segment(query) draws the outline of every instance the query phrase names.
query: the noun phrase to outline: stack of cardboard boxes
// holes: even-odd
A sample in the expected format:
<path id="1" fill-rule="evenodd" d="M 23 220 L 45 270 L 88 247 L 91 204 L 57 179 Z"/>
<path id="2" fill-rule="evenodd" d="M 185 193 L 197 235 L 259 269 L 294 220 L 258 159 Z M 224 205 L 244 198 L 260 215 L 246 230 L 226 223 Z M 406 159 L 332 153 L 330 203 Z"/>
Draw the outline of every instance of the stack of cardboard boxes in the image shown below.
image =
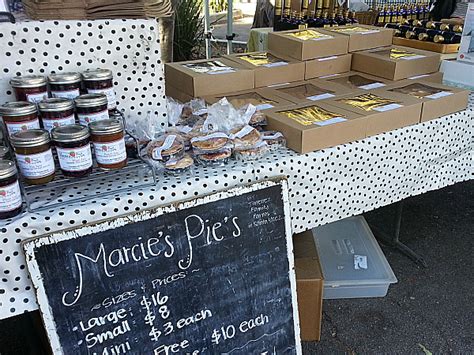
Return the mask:
<path id="1" fill-rule="evenodd" d="M 235 54 L 216 59 L 166 64 L 165 69 L 167 95 L 184 102 L 196 97 L 204 98 L 208 103 L 214 103 L 225 96 L 236 106 L 252 103 L 266 113 L 269 129 L 281 131 L 286 137 L 288 147 L 300 153 L 304 153 L 345 143 L 435 118 L 465 109 L 469 92 L 442 85 L 442 74 L 438 72 L 440 61 L 440 54 L 392 45 L 392 29 L 360 25 L 337 27 L 297 30 L 269 33 L 267 52 Z"/>

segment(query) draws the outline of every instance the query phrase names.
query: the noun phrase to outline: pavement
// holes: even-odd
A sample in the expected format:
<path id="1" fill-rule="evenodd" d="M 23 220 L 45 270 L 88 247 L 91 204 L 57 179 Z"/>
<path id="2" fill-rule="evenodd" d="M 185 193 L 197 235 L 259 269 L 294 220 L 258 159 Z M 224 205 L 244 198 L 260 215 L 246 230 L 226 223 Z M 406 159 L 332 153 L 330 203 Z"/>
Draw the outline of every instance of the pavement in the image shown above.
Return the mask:
<path id="1" fill-rule="evenodd" d="M 400 240 L 424 257 L 428 264 L 428 269 L 420 267 L 391 247 L 381 246 L 398 280 L 397 284 L 390 286 L 387 297 L 382 298 L 333 300 L 324 300 L 321 342 L 303 344 L 304 354 L 371 353 L 426 354 L 433 353 L 474 353 L 474 347 L 474 222 L 474 180 L 407 199 L 404 206 Z M 364 215 L 369 222 L 380 226 L 387 225 L 392 219 L 395 205 L 391 205 Z"/>
<path id="2" fill-rule="evenodd" d="M 383 250 L 398 280 L 397 284 L 390 286 L 387 297 L 382 298 L 334 300 L 324 300 L 323 307 L 322 336 L 320 342 L 303 343 L 303 354 L 369 354 L 392 353 L 402 354 L 459 353 L 474 353 L 474 291 L 474 180 L 417 196 L 405 200 L 400 240 L 424 257 L 428 264 L 428 268 L 422 268 L 392 248 L 382 245 Z M 0 355 L 41 355 L 47 353 L 42 349 L 40 334 L 33 331 L 33 323 L 39 312 L 33 312 L 21 316 L 0 321 Z M 368 221 L 379 226 L 388 226 L 393 218 L 394 204 L 364 215 Z"/>

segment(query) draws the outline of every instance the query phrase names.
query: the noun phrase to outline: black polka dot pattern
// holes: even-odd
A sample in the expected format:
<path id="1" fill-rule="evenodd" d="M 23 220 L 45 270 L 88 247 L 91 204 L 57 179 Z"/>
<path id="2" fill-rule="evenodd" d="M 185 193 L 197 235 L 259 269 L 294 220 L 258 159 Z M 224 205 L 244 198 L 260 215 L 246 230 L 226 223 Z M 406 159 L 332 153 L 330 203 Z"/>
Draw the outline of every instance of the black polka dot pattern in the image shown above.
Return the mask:
<path id="1" fill-rule="evenodd" d="M 15 24 L 3 24 L 0 33 L 0 98 L 0 103 L 16 100 L 9 84 L 11 78 L 18 75 L 36 74 L 45 75 L 54 72 L 76 71 L 81 72 L 90 68 L 110 68 L 114 74 L 114 86 L 119 107 L 128 119 L 143 119 L 151 117 L 163 127 L 166 123 L 166 103 L 164 93 L 164 75 L 156 20 L 98 20 L 93 22 L 79 21 L 20 22 Z M 141 94 L 146 95 L 146 99 L 142 99 Z"/>
<path id="2" fill-rule="evenodd" d="M 298 232 L 377 208 L 405 198 L 473 178 L 473 148 L 474 126 L 473 113 L 474 103 L 471 95 L 471 109 L 418 125 L 407 127 L 359 141 L 303 155 L 284 149 L 269 155 L 255 162 L 242 162 L 232 161 L 224 167 L 199 167 L 178 177 L 160 177 L 157 186 L 74 205 L 67 209 L 54 209 L 20 216 L 13 220 L 0 222 L 0 319 L 37 308 L 20 245 L 24 239 L 137 211 L 199 196 L 213 192 L 278 176 L 287 176 L 289 180 L 290 205 L 293 231 Z M 118 184 L 127 184 L 136 177 L 130 177 Z"/>

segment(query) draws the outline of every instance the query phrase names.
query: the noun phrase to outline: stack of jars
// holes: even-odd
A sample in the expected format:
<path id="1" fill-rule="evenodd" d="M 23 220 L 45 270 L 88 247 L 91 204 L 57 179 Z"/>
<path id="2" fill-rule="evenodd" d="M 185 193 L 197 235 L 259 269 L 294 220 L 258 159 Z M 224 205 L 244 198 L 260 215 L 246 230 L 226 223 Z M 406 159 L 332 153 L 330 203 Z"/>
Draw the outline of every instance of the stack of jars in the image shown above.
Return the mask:
<path id="1" fill-rule="evenodd" d="M 50 97 L 48 93 L 46 78 L 39 76 L 28 76 L 18 77 L 10 80 L 18 101 L 6 103 L 0 107 L 0 111 L 10 143 L 14 150 L 18 167 L 25 183 L 35 185 L 48 183 L 54 179 L 56 168 L 52 147 L 56 149 L 57 161 L 64 176 L 71 177 L 85 177 L 91 173 L 93 164 L 92 153 L 93 148 L 98 167 L 104 169 L 119 169 L 125 166 L 127 162 L 124 137 L 124 126 L 122 120 L 110 119 L 108 111 L 116 109 L 111 70 L 105 69 L 89 70 L 83 74 L 73 73 L 51 74 L 48 78 Z M 0 163 L 0 218 L 8 218 L 21 212 L 21 198 L 16 167 L 14 162 L 2 159 Z M 81 81 L 88 92 L 81 95 Z"/>

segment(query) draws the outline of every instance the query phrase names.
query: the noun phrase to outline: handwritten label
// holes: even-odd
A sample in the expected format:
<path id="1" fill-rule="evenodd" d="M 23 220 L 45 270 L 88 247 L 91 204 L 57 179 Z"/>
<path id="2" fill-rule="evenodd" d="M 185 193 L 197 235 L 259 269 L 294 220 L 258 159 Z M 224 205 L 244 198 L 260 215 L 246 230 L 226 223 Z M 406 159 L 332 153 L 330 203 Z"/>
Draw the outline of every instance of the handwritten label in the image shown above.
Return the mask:
<path id="1" fill-rule="evenodd" d="M 444 91 L 440 91 L 440 92 L 427 96 L 424 97 L 426 98 L 433 99 L 437 99 L 443 97 L 449 96 L 453 94 L 452 92 Z"/>
<path id="2" fill-rule="evenodd" d="M 315 95 L 307 97 L 308 101 L 309 100 L 315 101 L 329 98 L 336 96 L 330 93 L 325 93 L 323 94 Z"/>
<path id="3" fill-rule="evenodd" d="M 361 89 L 368 90 L 377 88 L 386 86 L 386 85 L 380 82 L 377 82 L 373 83 L 360 86 L 358 87 Z"/>
<path id="4" fill-rule="evenodd" d="M 336 56 L 328 56 L 330 57 L 319 58 L 318 61 L 324 61 L 333 60 L 339 58 Z"/>
<path id="5" fill-rule="evenodd" d="M 325 126 L 333 124 L 340 123 L 348 120 L 342 117 L 333 117 L 335 118 L 326 119 L 328 120 L 314 122 L 314 124 L 318 125 L 319 126 Z"/>
<path id="6" fill-rule="evenodd" d="M 383 112 L 384 112 L 400 108 L 401 107 L 403 107 L 403 105 L 398 104 L 394 103 L 392 104 L 388 104 L 383 106 L 375 107 L 373 109 L 374 111 Z"/>

